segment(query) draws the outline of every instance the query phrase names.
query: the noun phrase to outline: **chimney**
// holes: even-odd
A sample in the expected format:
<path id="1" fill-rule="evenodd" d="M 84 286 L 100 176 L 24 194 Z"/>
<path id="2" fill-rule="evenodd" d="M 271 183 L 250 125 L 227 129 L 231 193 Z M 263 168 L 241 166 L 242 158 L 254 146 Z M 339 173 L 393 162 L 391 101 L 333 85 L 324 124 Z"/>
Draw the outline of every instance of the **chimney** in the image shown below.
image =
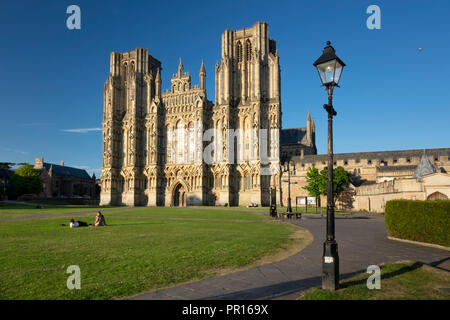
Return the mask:
<path id="1" fill-rule="evenodd" d="M 60 164 L 60 166 L 64 166 L 64 161 L 61 161 Z"/>
<path id="2" fill-rule="evenodd" d="M 37 169 L 42 169 L 43 167 L 44 159 L 42 158 L 36 158 L 35 160 L 35 164 L 34 168 Z"/>

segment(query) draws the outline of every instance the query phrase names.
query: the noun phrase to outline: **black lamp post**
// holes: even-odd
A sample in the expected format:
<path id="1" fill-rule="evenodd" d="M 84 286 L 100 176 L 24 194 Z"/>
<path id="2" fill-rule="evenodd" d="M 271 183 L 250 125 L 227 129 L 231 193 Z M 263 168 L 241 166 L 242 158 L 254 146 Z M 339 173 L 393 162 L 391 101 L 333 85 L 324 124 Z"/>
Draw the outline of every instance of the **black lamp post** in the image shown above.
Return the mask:
<path id="1" fill-rule="evenodd" d="M 291 186 L 290 177 L 290 160 L 288 160 L 284 172 L 287 172 L 288 174 L 288 202 L 287 213 L 292 213 L 291 199 L 290 184 Z M 295 169 L 295 164 L 293 163 L 294 171 Z"/>
<path id="2" fill-rule="evenodd" d="M 345 65 L 343 61 L 338 58 L 335 53 L 335 49 L 331 45 L 330 41 L 327 41 L 327 45 L 324 49 L 322 54 L 313 64 L 317 69 L 323 86 L 325 86 L 328 93 L 328 104 L 324 104 L 324 108 L 328 114 L 328 174 L 327 197 L 327 237 L 324 244 L 323 259 L 322 288 L 328 290 L 337 290 L 339 286 L 339 264 L 338 247 L 335 238 L 334 198 L 333 191 L 333 138 L 332 127 L 333 117 L 337 114 L 332 105 L 332 99 L 334 87 L 339 87 L 338 85 L 342 71 Z"/>

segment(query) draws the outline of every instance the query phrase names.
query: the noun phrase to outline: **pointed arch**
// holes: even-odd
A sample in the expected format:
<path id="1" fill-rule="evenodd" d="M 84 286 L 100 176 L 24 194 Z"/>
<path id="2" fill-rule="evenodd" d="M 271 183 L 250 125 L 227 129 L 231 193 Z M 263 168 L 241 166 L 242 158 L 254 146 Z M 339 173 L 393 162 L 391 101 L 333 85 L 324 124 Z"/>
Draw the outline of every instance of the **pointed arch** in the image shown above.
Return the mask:
<path id="1" fill-rule="evenodd" d="M 247 39 L 246 44 L 246 57 L 248 61 L 251 61 L 252 59 L 252 44 L 250 40 L 251 39 Z"/>
<path id="2" fill-rule="evenodd" d="M 243 54 L 243 50 L 241 41 L 237 41 L 236 48 L 236 58 L 238 62 L 242 62 Z"/>

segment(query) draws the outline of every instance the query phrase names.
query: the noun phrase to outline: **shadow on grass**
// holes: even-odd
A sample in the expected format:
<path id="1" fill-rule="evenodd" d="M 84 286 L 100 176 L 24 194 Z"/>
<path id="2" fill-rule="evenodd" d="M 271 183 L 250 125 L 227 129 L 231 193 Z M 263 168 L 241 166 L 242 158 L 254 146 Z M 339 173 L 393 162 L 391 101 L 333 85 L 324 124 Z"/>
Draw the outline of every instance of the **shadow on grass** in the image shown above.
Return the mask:
<path id="1" fill-rule="evenodd" d="M 322 277 L 313 277 L 294 281 L 285 282 L 241 291 L 232 292 L 227 294 L 216 296 L 208 297 L 205 299 L 220 300 L 240 300 L 249 299 L 253 300 L 260 299 L 276 299 L 289 297 L 294 298 L 300 296 L 301 292 L 305 291 L 313 287 L 321 287 Z M 342 280 L 344 280 L 360 274 L 367 273 L 365 269 L 341 275 L 341 289 L 347 288 L 353 286 L 365 284 L 367 280 L 366 278 L 358 280 L 342 283 Z M 382 279 L 392 278 L 402 274 L 416 270 L 426 263 L 421 262 L 417 262 L 412 265 L 392 272 L 382 274 Z M 448 258 L 426 264 L 433 266 L 438 265 L 449 259 Z"/>
<path id="2" fill-rule="evenodd" d="M 395 277 L 405 273 L 413 271 L 423 266 L 425 264 L 421 262 L 416 262 L 410 266 L 406 266 L 401 268 L 398 270 L 387 273 L 382 273 L 381 278 L 383 280 Z M 354 286 L 362 285 L 366 284 L 367 280 L 368 279 L 364 278 L 363 279 L 351 281 L 343 283 L 340 284 L 340 288 L 343 289 L 348 288 Z M 357 273 L 365 273 L 365 270 L 362 271 Z"/>

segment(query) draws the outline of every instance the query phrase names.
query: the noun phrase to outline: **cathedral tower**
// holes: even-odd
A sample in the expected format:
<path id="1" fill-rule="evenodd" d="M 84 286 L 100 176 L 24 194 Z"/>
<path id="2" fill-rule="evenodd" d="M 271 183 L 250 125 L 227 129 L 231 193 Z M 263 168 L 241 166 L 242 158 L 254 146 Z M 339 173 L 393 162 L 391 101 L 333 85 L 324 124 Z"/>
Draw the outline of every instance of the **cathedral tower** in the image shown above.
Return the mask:
<path id="1" fill-rule="evenodd" d="M 160 73 L 161 63 L 148 54 L 148 49 L 137 48 L 133 51 L 125 53 L 112 52 L 110 62 L 110 75 L 105 84 L 104 89 L 103 145 L 103 162 L 101 180 L 102 185 L 100 205 L 141 205 L 146 204 L 144 191 L 147 187 L 147 180 L 145 176 L 145 169 L 156 164 L 157 136 L 159 102 L 160 92 Z"/>
<path id="2" fill-rule="evenodd" d="M 258 22 L 251 28 L 234 31 L 226 30 L 222 36 L 222 54 L 215 71 L 215 105 L 207 99 L 205 63 L 201 61 L 198 85 L 192 85 L 189 73 L 185 72 L 183 62 L 180 57 L 177 73 L 170 80 L 170 88 L 162 92 L 161 63 L 150 55 L 147 49 L 138 48 L 133 51 L 122 53 L 112 52 L 110 60 L 110 74 L 104 87 L 103 146 L 103 161 L 101 179 L 101 205 L 121 205 L 176 206 L 199 205 L 247 205 L 251 203 L 266 205 L 275 202 L 280 193 L 280 138 L 281 116 L 279 59 L 275 40 L 269 39 L 267 23 Z M 205 134 L 214 130 L 214 136 L 208 140 Z"/>
<path id="3" fill-rule="evenodd" d="M 271 200 L 270 196 L 278 192 L 277 187 L 279 183 L 279 159 L 280 153 L 279 132 L 281 125 L 280 77 L 279 59 L 275 40 L 269 39 L 268 24 L 259 22 L 250 28 L 235 31 L 227 30 L 222 34 L 222 60 L 216 64 L 216 103 L 213 109 L 213 123 L 217 133 L 217 151 L 212 169 L 216 182 L 213 191 L 217 198 L 219 204 L 243 204 L 256 203 L 260 205 L 268 205 Z M 222 133 L 229 129 L 234 129 L 233 136 L 225 138 Z"/>

